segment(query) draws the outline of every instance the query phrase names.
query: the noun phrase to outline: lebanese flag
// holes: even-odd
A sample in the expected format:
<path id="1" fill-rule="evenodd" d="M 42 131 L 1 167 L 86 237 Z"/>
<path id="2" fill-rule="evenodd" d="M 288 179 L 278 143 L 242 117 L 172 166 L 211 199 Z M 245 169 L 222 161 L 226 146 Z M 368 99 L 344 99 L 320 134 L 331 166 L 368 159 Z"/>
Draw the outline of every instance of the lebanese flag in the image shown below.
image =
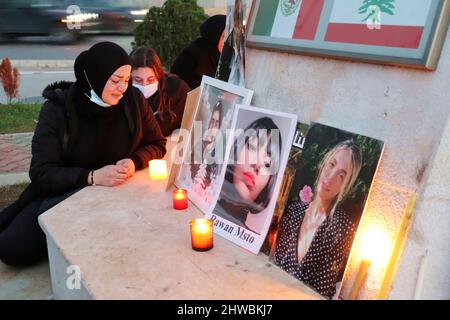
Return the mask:
<path id="1" fill-rule="evenodd" d="M 380 29 L 370 29 L 364 20 L 368 14 L 359 14 L 359 8 L 363 5 L 363 0 L 335 0 L 325 37 L 325 41 L 331 42 L 391 47 L 417 49 L 420 45 L 426 22 L 431 8 L 432 0 L 397 0 L 391 4 L 396 7 L 392 9 L 394 15 L 381 12 Z"/>
<path id="2" fill-rule="evenodd" d="M 317 30 L 325 0 L 261 0 L 258 11 L 256 20 L 253 29 L 253 35 L 262 36 L 266 36 L 282 38 L 309 40 L 314 40 L 317 32 Z M 283 3 L 296 9 L 288 12 L 282 8 Z"/>

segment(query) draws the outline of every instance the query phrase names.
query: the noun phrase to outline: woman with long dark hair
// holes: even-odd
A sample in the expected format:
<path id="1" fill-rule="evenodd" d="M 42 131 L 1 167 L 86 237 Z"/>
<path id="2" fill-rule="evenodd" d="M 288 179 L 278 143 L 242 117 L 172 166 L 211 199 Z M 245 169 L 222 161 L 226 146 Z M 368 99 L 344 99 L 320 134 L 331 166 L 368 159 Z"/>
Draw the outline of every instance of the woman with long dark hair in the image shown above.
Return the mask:
<path id="1" fill-rule="evenodd" d="M 244 226 L 256 233 L 260 233 L 260 230 L 254 230 L 251 226 L 247 225 L 247 216 L 257 214 L 264 210 L 269 204 L 276 180 L 279 163 L 282 144 L 278 126 L 269 117 L 263 117 L 252 122 L 238 137 L 234 142 L 233 147 L 226 170 L 224 182 L 214 212 L 218 215 L 240 226 Z"/>
<path id="2" fill-rule="evenodd" d="M 130 55 L 132 67 L 132 75 L 133 85 L 141 91 L 148 102 L 156 119 L 160 126 L 164 136 L 168 136 L 175 130 L 180 128 L 183 116 L 187 94 L 190 90 L 187 84 L 177 76 L 173 74 L 166 73 L 157 54 L 152 48 L 144 47 L 138 47 L 132 51 Z"/>

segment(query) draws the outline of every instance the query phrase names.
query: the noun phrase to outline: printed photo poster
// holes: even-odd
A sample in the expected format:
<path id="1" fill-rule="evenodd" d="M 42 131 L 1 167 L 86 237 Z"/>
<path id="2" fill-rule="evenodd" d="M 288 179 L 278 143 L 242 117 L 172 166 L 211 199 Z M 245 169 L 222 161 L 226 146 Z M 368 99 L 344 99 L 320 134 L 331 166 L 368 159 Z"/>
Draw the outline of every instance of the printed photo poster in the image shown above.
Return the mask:
<path id="1" fill-rule="evenodd" d="M 339 296 L 340 289 L 355 235 L 359 225 L 383 151 L 383 142 L 379 140 L 320 124 L 312 124 L 309 130 L 286 205 L 278 226 L 276 240 L 272 249 L 271 256 L 275 264 L 313 289 L 323 296 L 331 299 Z"/>
<path id="2" fill-rule="evenodd" d="M 224 33 L 224 43 L 217 69 L 216 78 L 239 86 L 245 86 L 245 25 L 244 23 L 247 5 L 247 0 L 227 0 L 227 12 L 226 25 Z"/>
<path id="3" fill-rule="evenodd" d="M 233 121 L 233 136 L 228 139 L 225 167 L 222 177 L 223 181 L 217 201 L 212 213 L 206 216 L 214 222 L 214 232 L 257 255 L 263 243 L 270 225 L 283 176 L 296 128 L 297 116 L 249 106 L 238 105 Z"/>
<path id="4" fill-rule="evenodd" d="M 236 104 L 250 104 L 253 95 L 253 91 L 224 82 L 210 77 L 204 76 L 200 87 L 201 89 L 195 116 L 190 132 L 189 143 L 180 169 L 175 184 L 179 188 L 187 189 L 189 199 L 205 214 L 211 212 L 221 185 L 219 178 L 224 160 L 226 144 L 226 135 L 231 126 Z"/>
<path id="5" fill-rule="evenodd" d="M 297 170 L 306 139 L 306 136 L 310 126 L 298 121 L 294 137 L 283 179 L 272 219 L 267 236 L 261 249 L 263 253 L 269 256 L 271 249 L 276 238 L 276 233 L 278 229 L 278 225 L 282 214 L 286 205 L 294 179 L 296 170 Z"/>

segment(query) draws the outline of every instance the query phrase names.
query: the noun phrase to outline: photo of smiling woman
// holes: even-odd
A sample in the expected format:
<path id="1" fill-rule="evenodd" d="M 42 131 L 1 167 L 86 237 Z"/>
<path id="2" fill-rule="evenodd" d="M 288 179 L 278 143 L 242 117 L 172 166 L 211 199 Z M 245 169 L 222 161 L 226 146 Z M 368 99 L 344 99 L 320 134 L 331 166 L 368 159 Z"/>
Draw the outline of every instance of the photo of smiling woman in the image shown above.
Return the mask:
<path id="1" fill-rule="evenodd" d="M 381 154 L 383 144 L 379 141 L 326 126 L 315 124 L 308 133 L 305 147 L 291 192 L 291 200 L 280 220 L 274 249 L 272 253 L 275 264 L 311 287 L 325 297 L 332 298 L 339 289 L 350 253 L 355 235 Z"/>
<path id="2" fill-rule="evenodd" d="M 232 229 L 236 232 L 229 235 L 220 233 L 220 228 L 216 228 L 220 234 L 242 245 L 246 243 L 238 241 L 245 237 L 241 230 L 246 229 L 258 245 L 252 248 L 258 252 L 263 241 L 271 220 L 279 188 L 286 163 L 290 145 L 288 141 L 292 141 L 296 123 L 296 116 L 278 113 L 252 107 L 246 107 L 239 105 L 234 122 L 234 139 L 230 140 L 227 151 L 227 160 L 222 187 L 215 207 L 213 211 L 213 220 L 221 220 L 224 224 L 229 225 L 228 232 Z"/>

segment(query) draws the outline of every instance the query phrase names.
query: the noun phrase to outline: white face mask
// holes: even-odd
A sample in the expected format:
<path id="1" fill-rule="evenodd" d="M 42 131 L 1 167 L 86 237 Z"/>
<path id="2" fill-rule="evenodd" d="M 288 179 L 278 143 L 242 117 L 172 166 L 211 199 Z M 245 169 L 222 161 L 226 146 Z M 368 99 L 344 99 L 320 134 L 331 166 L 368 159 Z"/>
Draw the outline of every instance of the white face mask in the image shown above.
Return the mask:
<path id="1" fill-rule="evenodd" d="M 143 94 L 146 99 L 150 97 L 155 94 L 158 90 L 158 85 L 159 85 L 158 81 L 157 81 L 153 83 L 145 86 L 133 83 L 133 86 L 140 90 Z"/>
<path id="2" fill-rule="evenodd" d="M 111 105 L 105 102 L 97 95 L 93 89 L 92 88 L 90 92 L 91 96 L 89 97 L 85 92 L 85 94 L 90 100 L 92 102 L 103 108 L 110 107 Z"/>
<path id="3" fill-rule="evenodd" d="M 111 105 L 103 101 L 95 92 L 92 87 L 85 71 L 84 69 L 84 73 L 88 83 L 91 88 L 90 95 L 89 97 L 85 92 L 85 94 L 90 100 L 92 102 L 103 108 L 110 107 Z M 123 95 L 118 99 L 120 100 L 123 96 Z"/>

